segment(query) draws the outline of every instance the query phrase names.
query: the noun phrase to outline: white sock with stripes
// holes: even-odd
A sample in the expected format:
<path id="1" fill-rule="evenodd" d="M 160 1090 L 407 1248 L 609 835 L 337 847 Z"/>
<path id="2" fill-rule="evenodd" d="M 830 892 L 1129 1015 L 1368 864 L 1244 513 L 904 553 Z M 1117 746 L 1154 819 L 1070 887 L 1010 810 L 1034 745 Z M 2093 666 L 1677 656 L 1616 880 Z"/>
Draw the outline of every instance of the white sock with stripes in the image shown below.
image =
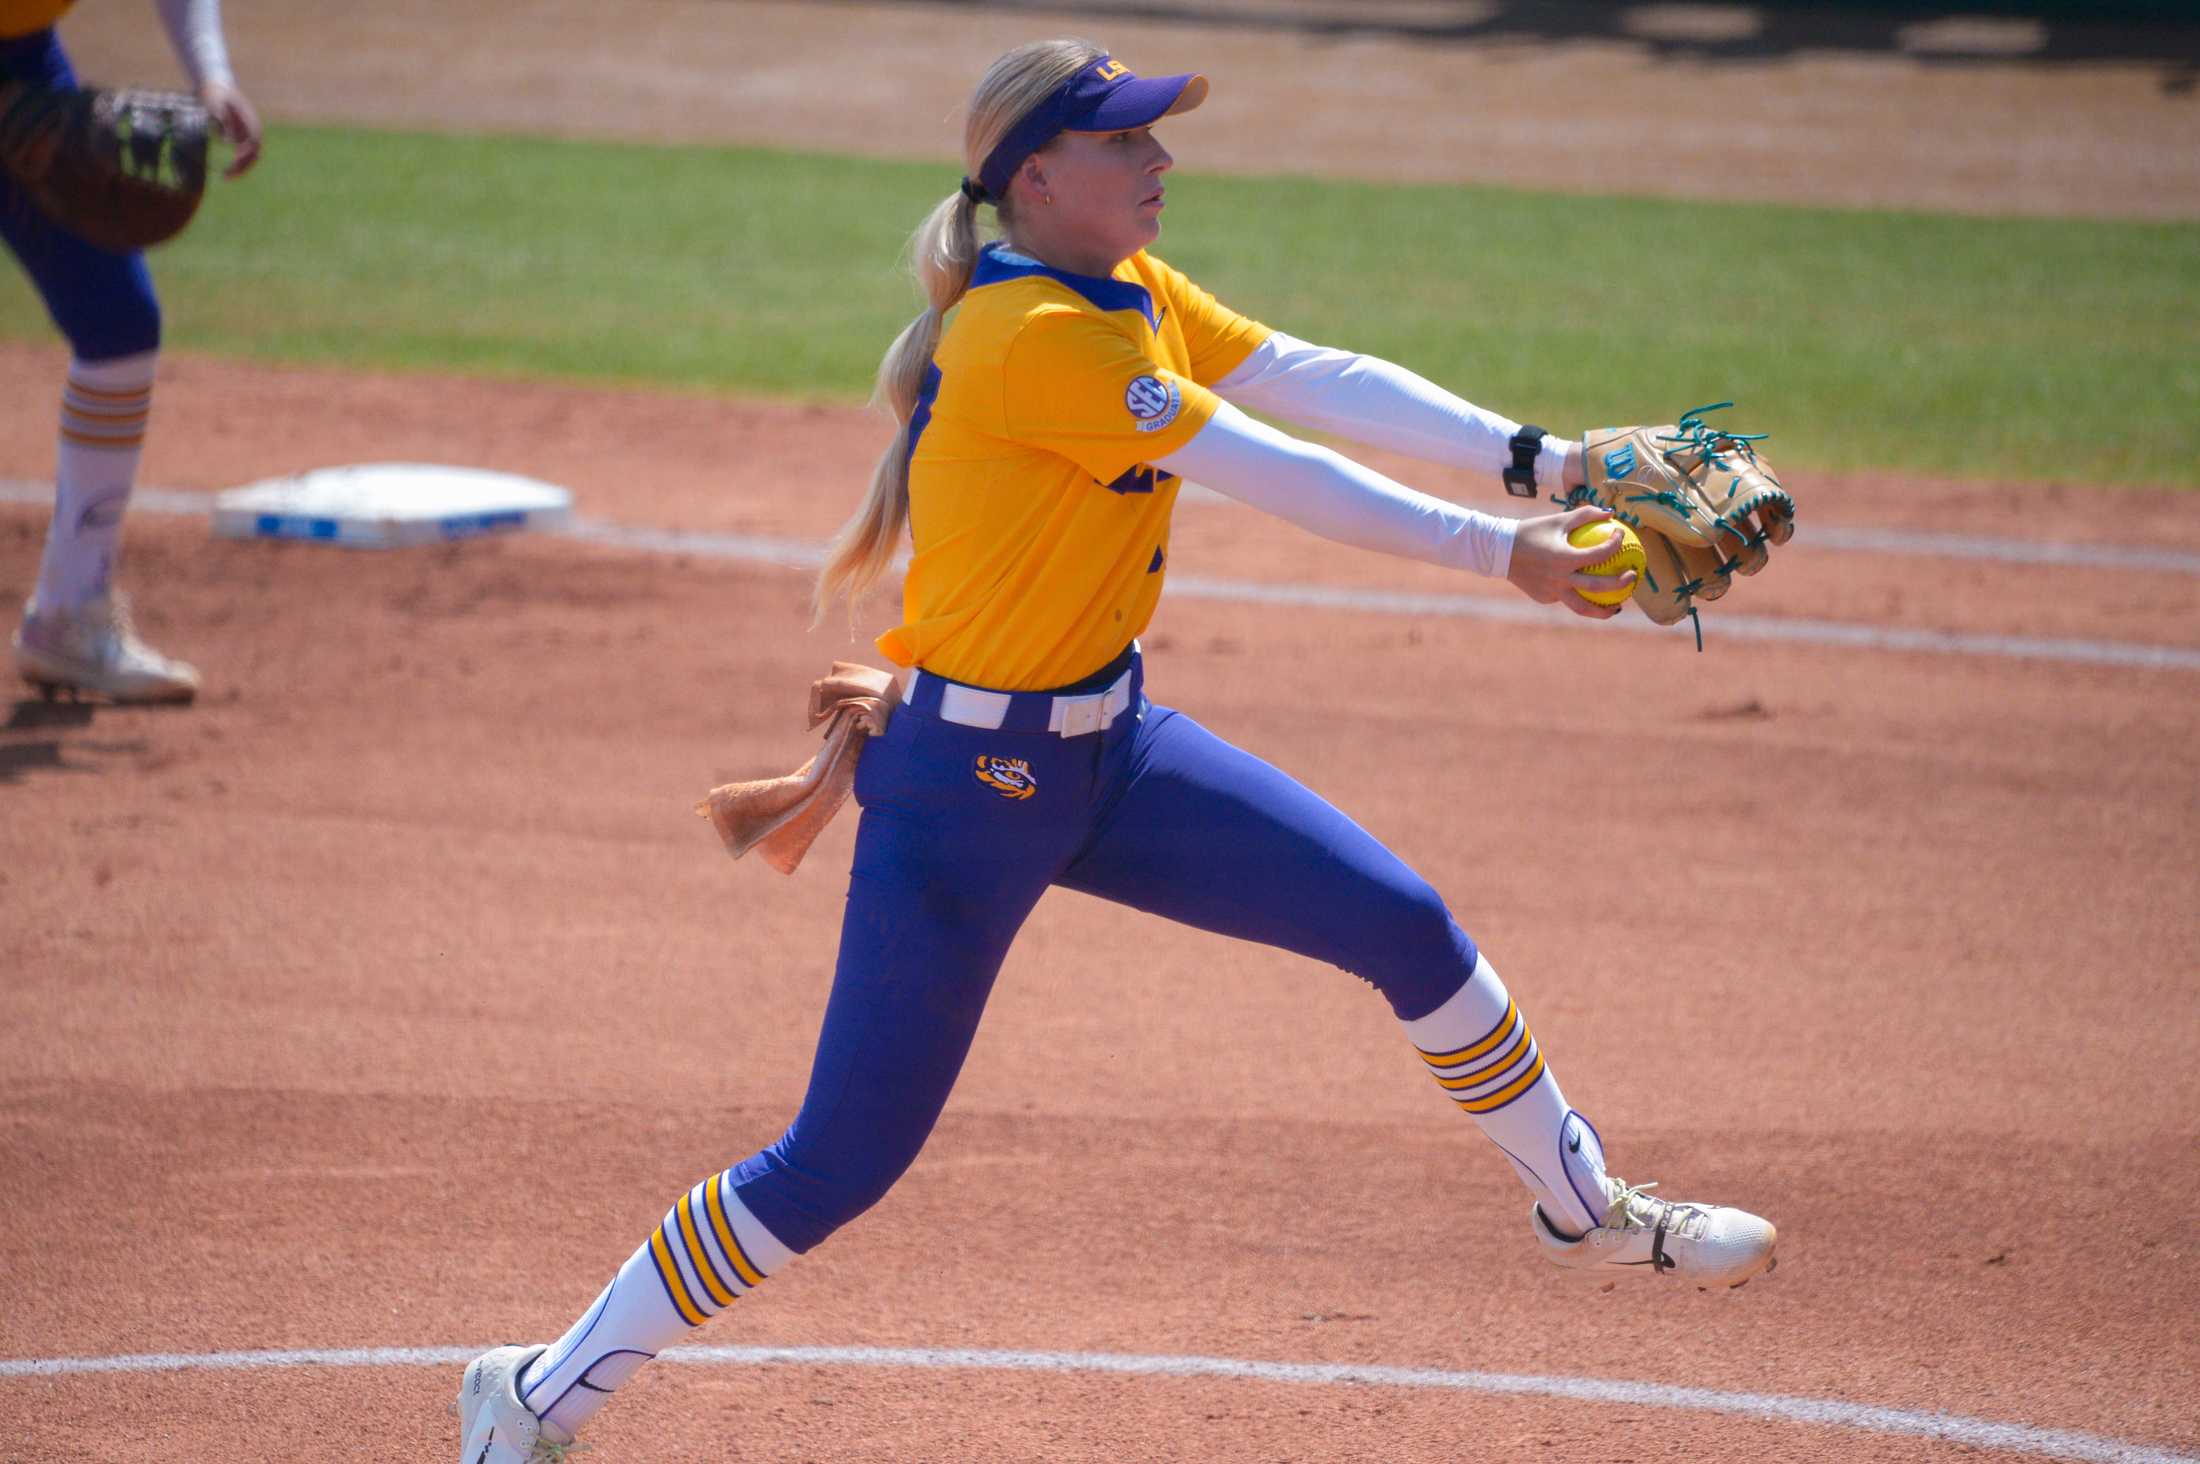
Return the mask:
<path id="1" fill-rule="evenodd" d="M 124 515 L 138 469 L 149 412 L 157 350 L 94 363 L 72 360 L 61 403 L 54 513 L 41 561 L 34 599 L 41 611 L 73 610 L 108 593 Z"/>
<path id="2" fill-rule="evenodd" d="M 1552 1225 L 1561 1232 L 1578 1234 L 1600 1224 L 1607 1208 L 1601 1140 L 1585 1118 L 1570 1109 L 1526 1022 L 1485 955 L 1465 985 L 1434 1012 L 1403 1025 L 1437 1082 L 1506 1155 Z"/>
<path id="3" fill-rule="evenodd" d="M 544 1423 L 544 1436 L 554 1443 L 569 1443 L 578 1430 L 642 1364 L 754 1288 L 793 1256 L 737 1198 L 724 1172 L 697 1183 L 676 1202 L 659 1225 L 564 1336 L 531 1364 L 516 1382 L 522 1400 Z"/>

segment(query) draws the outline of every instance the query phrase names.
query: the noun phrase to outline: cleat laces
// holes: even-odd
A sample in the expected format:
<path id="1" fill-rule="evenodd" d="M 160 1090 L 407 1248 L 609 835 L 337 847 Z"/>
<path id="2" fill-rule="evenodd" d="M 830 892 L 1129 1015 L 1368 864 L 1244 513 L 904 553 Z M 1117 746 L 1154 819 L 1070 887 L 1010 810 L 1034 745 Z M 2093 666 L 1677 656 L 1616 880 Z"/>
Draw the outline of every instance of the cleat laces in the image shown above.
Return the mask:
<path id="1" fill-rule="evenodd" d="M 1699 1207 L 1650 1195 L 1657 1182 L 1633 1186 L 1613 1175 L 1606 1178 L 1615 1193 L 1600 1225 L 1610 1231 L 1652 1230 L 1652 1267 L 1658 1274 L 1675 1268 L 1678 1263 L 1664 1251 L 1665 1239 L 1670 1235 L 1693 1241 L 1704 1238 L 1710 1215 Z"/>

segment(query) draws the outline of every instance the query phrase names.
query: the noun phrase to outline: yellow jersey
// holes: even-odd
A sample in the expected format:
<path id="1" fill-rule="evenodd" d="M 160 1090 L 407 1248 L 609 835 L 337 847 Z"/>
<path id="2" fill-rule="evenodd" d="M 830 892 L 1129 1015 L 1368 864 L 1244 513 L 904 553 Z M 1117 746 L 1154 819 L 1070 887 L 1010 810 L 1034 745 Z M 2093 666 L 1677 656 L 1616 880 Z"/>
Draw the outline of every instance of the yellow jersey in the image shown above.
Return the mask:
<path id="1" fill-rule="evenodd" d="M 1148 624 L 1164 581 L 1170 519 L 1180 480 L 1149 465 L 1188 444 L 1220 405 L 1208 387 L 1237 366 L 1270 335 L 1267 328 L 1226 308 L 1176 270 L 1141 251 L 1104 278 L 1060 272 L 996 243 L 987 247 L 934 355 L 911 424 L 909 491 L 913 556 L 904 587 L 903 622 L 876 642 L 887 658 L 957 681 L 1000 691 L 1041 690 L 1073 684 L 1110 663 Z"/>
<path id="2" fill-rule="evenodd" d="M 51 27 L 71 8 L 75 0 L 0 0 L 0 39 L 21 38 Z"/>

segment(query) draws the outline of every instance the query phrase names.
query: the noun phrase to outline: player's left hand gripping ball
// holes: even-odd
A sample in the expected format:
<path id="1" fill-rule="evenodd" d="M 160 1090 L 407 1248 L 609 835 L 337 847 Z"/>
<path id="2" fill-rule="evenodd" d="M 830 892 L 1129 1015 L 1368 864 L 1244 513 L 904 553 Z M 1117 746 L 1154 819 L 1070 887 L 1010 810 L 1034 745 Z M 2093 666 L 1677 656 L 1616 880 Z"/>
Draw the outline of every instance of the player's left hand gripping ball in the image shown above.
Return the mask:
<path id="1" fill-rule="evenodd" d="M 1579 572 L 1616 580 L 1630 570 L 1640 577 L 1647 563 L 1643 545 L 1637 534 L 1625 524 L 1613 519 L 1581 525 L 1568 534 L 1569 543 L 1578 548 L 1589 548 L 1608 543 L 1612 552 Z M 1622 604 L 1635 592 L 1633 584 L 1605 590 L 1574 589 L 1574 593 L 1593 604 L 1611 606 Z"/>

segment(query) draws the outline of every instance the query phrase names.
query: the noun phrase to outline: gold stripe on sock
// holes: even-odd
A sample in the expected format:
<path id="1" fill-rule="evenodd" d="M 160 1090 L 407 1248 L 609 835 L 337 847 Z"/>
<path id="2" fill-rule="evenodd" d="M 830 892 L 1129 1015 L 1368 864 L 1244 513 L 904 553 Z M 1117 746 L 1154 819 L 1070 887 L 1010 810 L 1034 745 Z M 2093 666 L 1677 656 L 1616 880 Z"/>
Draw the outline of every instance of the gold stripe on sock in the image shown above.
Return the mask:
<path id="1" fill-rule="evenodd" d="M 1438 1079 L 1439 1086 L 1452 1091 L 1462 1091 L 1490 1081 L 1519 1059 L 1525 1047 L 1533 1038 L 1523 1021 L 1519 1026 L 1519 1035 L 1510 1047 L 1497 1059 L 1474 1072 L 1460 1076 Z"/>
<path id="2" fill-rule="evenodd" d="M 1509 1031 L 1518 1015 L 1516 1003 L 1508 998 L 1508 1008 L 1499 1023 L 1487 1034 L 1466 1047 L 1446 1053 L 1437 1054 L 1417 1049 L 1431 1068 L 1450 1067 L 1474 1060 L 1498 1046 Z"/>
<path id="3" fill-rule="evenodd" d="M 713 1229 L 725 1253 L 745 1282 L 752 1288 L 761 1284 L 764 1278 L 763 1273 L 747 1257 L 726 1216 L 718 1188 L 723 1176 L 715 1176 L 705 1185 L 706 1209 Z"/>
<path id="4" fill-rule="evenodd" d="M 1537 1051 L 1534 1061 L 1528 1072 L 1514 1082 L 1491 1094 L 1479 1099 L 1455 1099 L 1462 1108 L 1471 1114 L 1481 1114 L 1491 1112 L 1506 1105 L 1525 1092 L 1538 1080 L 1544 1071 L 1545 1065 L 1541 1053 Z"/>
<path id="5" fill-rule="evenodd" d="M 115 450 L 126 450 L 140 448 L 144 441 L 144 433 L 141 429 L 133 435 L 113 437 L 90 435 L 65 428 L 59 433 L 62 439 L 77 446 Z"/>
<path id="6" fill-rule="evenodd" d="M 736 1298 L 717 1277 L 715 1266 L 707 1254 L 698 1234 L 692 1213 L 691 1193 L 683 1193 L 675 1206 L 681 1232 L 696 1273 L 715 1302 L 722 1308 L 731 1305 Z"/>
<path id="7" fill-rule="evenodd" d="M 100 388 L 87 385 L 71 375 L 66 381 L 65 391 L 96 400 L 111 402 L 122 402 L 150 396 L 154 386 L 149 382 L 143 386 L 121 389 Z"/>
<path id="8" fill-rule="evenodd" d="M 134 401 L 117 405 L 96 407 L 83 407 L 65 400 L 62 404 L 62 421 L 79 415 L 92 423 L 141 423 L 152 414 L 152 403 L 148 401 Z"/>
<path id="9" fill-rule="evenodd" d="M 666 1243 L 663 1227 L 661 1223 L 652 1233 L 650 1244 L 654 1261 L 677 1310 L 691 1326 L 701 1326 L 708 1319 L 690 1298 L 687 1289 Z"/>

